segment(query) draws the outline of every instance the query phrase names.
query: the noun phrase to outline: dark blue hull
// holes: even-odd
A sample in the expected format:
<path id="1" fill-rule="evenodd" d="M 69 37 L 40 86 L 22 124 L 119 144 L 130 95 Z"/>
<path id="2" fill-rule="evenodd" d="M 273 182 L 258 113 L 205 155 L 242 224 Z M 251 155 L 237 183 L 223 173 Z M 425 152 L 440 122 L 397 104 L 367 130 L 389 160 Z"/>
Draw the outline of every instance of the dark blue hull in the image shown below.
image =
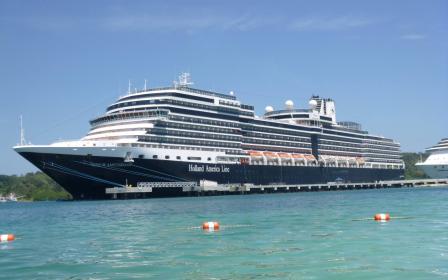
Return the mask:
<path id="1" fill-rule="evenodd" d="M 345 168 L 329 167 L 283 166 L 275 166 L 220 164 L 191 163 L 178 161 L 143 159 L 136 159 L 131 163 L 123 162 L 123 158 L 101 157 L 92 157 L 68 155 L 29 153 L 21 153 L 21 155 L 31 162 L 63 187 L 76 199 L 106 199 L 105 188 L 129 184 L 135 186 L 140 182 L 198 181 L 205 180 L 215 181 L 221 184 L 235 183 L 239 184 L 250 183 L 257 185 L 277 184 L 281 183 L 288 184 L 307 184 L 332 182 L 339 178 L 349 182 L 371 182 L 381 180 L 397 180 L 403 177 L 404 170 L 400 169 Z M 178 196 L 183 194 L 178 188 L 171 190 L 164 190 L 154 191 L 153 196 Z"/>

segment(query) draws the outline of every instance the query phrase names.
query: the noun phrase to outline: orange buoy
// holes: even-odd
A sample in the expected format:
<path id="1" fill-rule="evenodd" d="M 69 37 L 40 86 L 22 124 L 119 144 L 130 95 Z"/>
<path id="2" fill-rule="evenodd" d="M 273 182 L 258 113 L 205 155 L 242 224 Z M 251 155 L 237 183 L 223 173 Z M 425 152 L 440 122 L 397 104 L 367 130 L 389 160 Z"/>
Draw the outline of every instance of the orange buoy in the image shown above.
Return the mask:
<path id="1" fill-rule="evenodd" d="M 219 230 L 219 223 L 217 222 L 204 222 L 202 226 L 203 230 L 212 231 Z"/>
<path id="2" fill-rule="evenodd" d="M 374 216 L 374 220 L 377 221 L 388 221 L 390 220 L 390 216 L 389 213 L 379 213 Z"/>
<path id="3" fill-rule="evenodd" d="M 8 242 L 13 241 L 15 240 L 15 236 L 12 234 L 1 234 L 0 237 L 0 243 L 4 242 Z"/>

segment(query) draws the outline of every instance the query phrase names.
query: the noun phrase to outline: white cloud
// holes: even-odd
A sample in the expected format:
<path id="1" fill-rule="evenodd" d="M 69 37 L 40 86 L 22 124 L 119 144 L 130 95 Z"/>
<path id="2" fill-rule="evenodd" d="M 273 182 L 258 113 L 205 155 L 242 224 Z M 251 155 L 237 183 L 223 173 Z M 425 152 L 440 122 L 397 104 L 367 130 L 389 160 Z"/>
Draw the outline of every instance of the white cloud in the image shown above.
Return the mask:
<path id="1" fill-rule="evenodd" d="M 407 35 L 403 35 L 402 34 L 401 39 L 406 40 L 422 40 L 426 38 L 426 36 L 421 34 L 405 34 Z"/>
<path id="2" fill-rule="evenodd" d="M 246 15 L 235 17 L 211 16 L 202 17 L 194 16 L 189 16 L 185 17 L 176 15 L 163 17 L 159 16 L 143 15 L 137 16 L 117 16 L 108 18 L 101 20 L 101 27 L 114 31 L 138 30 L 155 31 L 196 31 L 204 29 L 213 29 L 230 30 L 247 31 L 259 28 L 263 26 L 273 25 L 273 20 L 266 20 Z"/>
<path id="3" fill-rule="evenodd" d="M 216 20 L 212 18 L 180 18 L 160 17 L 148 16 L 145 15 L 141 16 L 123 16 L 107 18 L 102 21 L 102 26 L 114 30 L 158 30 L 162 30 L 193 29 L 199 29 L 206 28 L 212 26 L 216 24 Z"/>
<path id="4" fill-rule="evenodd" d="M 143 12 L 138 14 L 117 14 L 104 17 L 90 18 L 56 17 L 45 17 L 47 18 L 35 17 L 27 18 L 25 21 L 14 18 L 0 18 L 0 21 L 7 23 L 24 24 L 33 28 L 43 30 L 59 30 L 96 27 L 109 31 L 134 31 L 157 32 L 177 31 L 190 33 L 198 32 L 207 29 L 226 31 L 239 31 L 243 32 L 271 28 L 278 30 L 291 31 L 336 31 L 345 29 L 365 27 L 376 22 L 366 18 L 346 16 L 323 17 L 286 18 L 281 16 L 244 14 L 236 15 L 218 15 L 211 13 L 203 12 L 204 15 L 182 13 L 164 14 L 165 15 L 146 13 Z"/>
<path id="5" fill-rule="evenodd" d="M 373 20 L 365 18 L 358 18 L 346 16 L 339 16 L 341 17 L 327 18 L 322 18 L 318 17 L 297 19 L 293 21 L 289 24 L 289 29 L 297 31 L 334 31 L 367 26 L 373 24 L 374 22 Z"/>

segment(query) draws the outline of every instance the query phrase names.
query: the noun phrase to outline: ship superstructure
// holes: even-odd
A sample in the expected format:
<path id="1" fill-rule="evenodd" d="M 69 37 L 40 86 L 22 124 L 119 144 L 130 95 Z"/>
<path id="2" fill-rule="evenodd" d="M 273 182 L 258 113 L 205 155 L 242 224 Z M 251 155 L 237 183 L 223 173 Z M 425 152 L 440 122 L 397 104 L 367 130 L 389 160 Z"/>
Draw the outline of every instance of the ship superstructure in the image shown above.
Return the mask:
<path id="1" fill-rule="evenodd" d="M 134 92 L 129 92 L 108 107 L 105 114 L 90 121 L 91 128 L 87 135 L 80 140 L 59 142 L 48 145 L 19 145 L 14 149 L 63 186 L 76 198 L 104 198 L 104 188 L 146 182 L 200 181 L 207 180 L 220 184 L 241 183 L 263 184 L 328 182 L 337 179 L 354 182 L 394 179 L 398 179 L 403 173 L 404 164 L 400 157 L 400 145 L 392 139 L 371 135 L 355 122 L 336 122 L 335 101 L 312 95 L 307 109 L 296 109 L 292 101 L 288 100 L 283 110 L 276 110 L 267 105 L 265 115 L 256 118 L 253 106 L 244 104 L 237 100 L 233 92 L 225 94 L 193 88 L 188 74 L 183 74 L 172 87 L 145 89 Z"/>

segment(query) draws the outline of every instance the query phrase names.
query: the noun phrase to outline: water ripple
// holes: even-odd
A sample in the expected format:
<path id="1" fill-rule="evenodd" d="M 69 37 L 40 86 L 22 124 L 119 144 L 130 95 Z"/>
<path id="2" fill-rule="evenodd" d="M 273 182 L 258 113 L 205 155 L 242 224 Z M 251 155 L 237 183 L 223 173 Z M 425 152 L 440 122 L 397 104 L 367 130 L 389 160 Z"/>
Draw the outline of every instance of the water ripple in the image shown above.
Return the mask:
<path id="1" fill-rule="evenodd" d="M 24 203 L 0 205 L 0 232 L 16 233 L 17 241 L 0 245 L 0 277 L 11 279 L 198 279 L 314 279 L 338 278 L 442 279 L 447 277 L 448 237 L 448 188 L 404 189 L 282 194 L 117 201 Z M 412 217 L 412 219 L 399 219 L 384 223 L 377 223 L 370 218 L 377 212 L 390 212 L 392 217 Z M 202 222 L 211 220 L 219 221 L 223 229 L 213 233 L 201 231 Z"/>

